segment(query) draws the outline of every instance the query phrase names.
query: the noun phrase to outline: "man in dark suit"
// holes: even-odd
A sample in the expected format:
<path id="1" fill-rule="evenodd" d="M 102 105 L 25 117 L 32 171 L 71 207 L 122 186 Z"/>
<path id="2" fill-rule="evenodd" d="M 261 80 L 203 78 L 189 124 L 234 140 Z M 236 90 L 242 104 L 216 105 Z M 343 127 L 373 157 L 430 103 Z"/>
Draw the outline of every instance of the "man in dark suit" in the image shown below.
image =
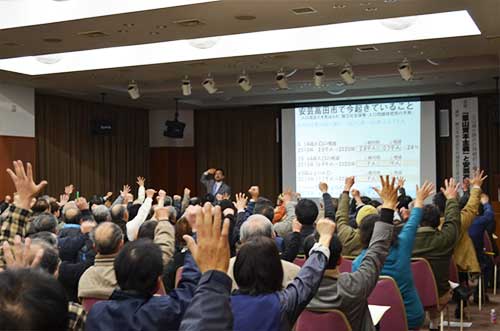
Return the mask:
<path id="1" fill-rule="evenodd" d="M 225 178 L 223 169 L 217 168 L 219 169 L 211 168 L 203 173 L 200 180 L 203 185 L 205 185 L 208 194 L 212 194 L 215 198 L 219 195 L 224 195 L 226 194 L 231 195 L 231 188 L 227 184 L 223 182 L 224 178 Z"/>

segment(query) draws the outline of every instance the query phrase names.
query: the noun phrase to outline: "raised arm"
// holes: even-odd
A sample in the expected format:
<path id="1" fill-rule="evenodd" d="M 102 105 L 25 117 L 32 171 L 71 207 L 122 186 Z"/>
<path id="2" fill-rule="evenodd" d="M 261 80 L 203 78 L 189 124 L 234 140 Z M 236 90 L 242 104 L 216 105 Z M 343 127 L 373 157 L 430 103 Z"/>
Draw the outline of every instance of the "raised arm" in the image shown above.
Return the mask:
<path id="1" fill-rule="evenodd" d="M 138 178 L 137 176 L 138 192 L 138 196 L 137 201 L 142 204 L 143 202 L 144 204 L 145 196 L 145 178 L 140 176 Z"/>
<path id="2" fill-rule="evenodd" d="M 110 209 L 119 204 L 123 204 L 124 201 L 126 197 L 130 191 L 130 186 L 128 185 L 124 185 L 122 190 L 120 191 L 120 195 L 115 199 L 110 208 Z"/>
<path id="3" fill-rule="evenodd" d="M 152 189 L 148 189 L 146 192 L 147 197 L 142 205 L 139 209 L 137 214 L 135 218 L 130 221 L 126 223 L 127 232 L 127 236 L 130 242 L 131 241 L 135 240 L 135 237 L 139 228 L 145 221 L 149 213 L 152 206 L 152 199 L 156 191 Z"/>
<path id="4" fill-rule="evenodd" d="M 463 232 L 467 232 L 474 219 L 477 215 L 480 203 L 481 189 L 482 184 L 488 176 L 484 176 L 484 172 L 478 168 L 475 172 L 473 178 L 469 181 L 472 186 L 469 199 L 467 203 L 461 212 L 461 228 Z"/>
<path id="5" fill-rule="evenodd" d="M 175 231 L 173 227 L 168 220 L 159 221 L 154 233 L 154 243 L 158 245 L 161 248 L 162 252 L 163 263 L 164 267 L 169 263 L 174 253 L 175 247 L 175 234 L 174 236 Z"/>
<path id="6" fill-rule="evenodd" d="M 284 195 L 283 202 L 285 204 L 286 214 L 285 218 L 280 222 L 273 225 L 274 230 L 279 236 L 284 237 L 289 233 L 292 232 L 292 222 L 296 217 L 295 213 L 295 209 L 296 203 L 291 201 L 292 197 L 292 193 L 287 191 Z"/>
<path id="7" fill-rule="evenodd" d="M 412 254 L 414 244 L 417 230 L 419 226 L 422 219 L 423 212 L 422 210 L 425 200 L 434 193 L 435 188 L 433 184 L 427 181 L 420 187 L 416 185 L 416 197 L 414 207 L 411 212 L 409 219 L 405 224 L 398 237 L 399 241 L 398 244 L 401 245 L 406 255 L 410 258 Z M 449 189 L 452 191 L 453 187 L 458 188 L 454 181 L 450 181 Z M 447 187 L 448 189 L 448 182 L 446 182 Z"/>
<path id="8" fill-rule="evenodd" d="M 322 194 L 324 209 L 324 214 L 325 218 L 328 218 L 335 222 L 335 209 L 333 204 L 331 195 L 328 192 L 328 187 L 327 183 L 323 182 L 320 182 L 319 187 L 320 190 Z"/>
<path id="9" fill-rule="evenodd" d="M 324 218 L 318 221 L 316 225 L 316 229 L 320 235 L 318 243 L 315 244 L 311 250 L 310 255 L 296 277 L 286 288 L 278 293 L 280 300 L 282 311 L 286 313 L 290 325 L 293 325 L 300 314 L 311 300 L 319 287 L 324 271 L 330 255 L 329 247 L 331 239 L 335 231 L 335 223 L 328 219 Z"/>
<path id="10" fill-rule="evenodd" d="M 448 196 L 445 195 L 447 199 L 446 203 L 445 212 L 445 221 L 441 227 L 441 231 L 442 237 L 439 244 L 444 248 L 454 247 L 458 239 L 460 231 L 460 214 L 458 198 L 458 192 L 455 196 L 453 189 L 447 192 Z"/>

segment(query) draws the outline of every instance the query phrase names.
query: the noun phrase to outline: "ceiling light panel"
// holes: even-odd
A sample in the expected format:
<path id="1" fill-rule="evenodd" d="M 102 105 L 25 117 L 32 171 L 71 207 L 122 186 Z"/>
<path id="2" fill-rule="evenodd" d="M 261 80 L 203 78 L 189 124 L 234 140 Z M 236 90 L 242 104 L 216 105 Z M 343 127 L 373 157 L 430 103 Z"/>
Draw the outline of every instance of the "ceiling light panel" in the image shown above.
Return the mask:
<path id="1" fill-rule="evenodd" d="M 67 21 L 119 14 L 166 8 L 212 2 L 220 0 L 150 0 L 146 1 L 128 0 L 81 0 L 63 1 L 41 0 L 16 0 L 14 1 L 0 1 L 0 30 L 5 29 Z"/>
<path id="2" fill-rule="evenodd" d="M 477 35 L 482 34 L 466 10 L 415 16 L 410 20 L 414 22 L 403 29 L 392 29 L 388 23 L 393 19 L 369 20 L 336 24 L 228 35 L 200 39 L 203 41 L 210 40 L 208 47 L 196 47 L 198 39 L 172 41 L 62 53 L 49 55 L 59 57 L 62 61 L 49 65 L 41 63 L 32 56 L 0 60 L 0 69 L 31 75 L 36 75 L 146 65 L 235 57 L 309 50 L 368 45 L 430 39 Z"/>

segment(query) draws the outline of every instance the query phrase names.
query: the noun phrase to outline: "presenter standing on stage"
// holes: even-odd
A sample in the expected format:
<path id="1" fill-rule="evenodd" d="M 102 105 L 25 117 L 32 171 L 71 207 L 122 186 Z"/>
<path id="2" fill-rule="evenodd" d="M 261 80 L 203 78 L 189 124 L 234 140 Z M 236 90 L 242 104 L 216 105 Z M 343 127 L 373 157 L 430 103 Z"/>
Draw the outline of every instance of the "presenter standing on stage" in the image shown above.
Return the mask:
<path id="1" fill-rule="evenodd" d="M 200 180 L 203 185 L 205 185 L 208 194 L 212 194 L 215 198 L 219 195 L 231 195 L 231 188 L 227 184 L 223 182 L 224 178 L 225 178 L 223 169 L 217 168 L 211 168 L 203 173 Z"/>

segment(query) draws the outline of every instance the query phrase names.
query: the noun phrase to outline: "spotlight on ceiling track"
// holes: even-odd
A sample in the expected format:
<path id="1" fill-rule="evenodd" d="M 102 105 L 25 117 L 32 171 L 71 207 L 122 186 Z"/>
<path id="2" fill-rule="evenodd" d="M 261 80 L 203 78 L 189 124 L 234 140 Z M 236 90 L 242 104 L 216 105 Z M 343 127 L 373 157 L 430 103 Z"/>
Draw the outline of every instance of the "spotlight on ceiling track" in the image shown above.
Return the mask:
<path id="1" fill-rule="evenodd" d="M 350 85 L 354 84 L 356 80 L 354 74 L 354 73 L 350 64 L 346 63 L 340 73 L 340 77 L 341 77 L 345 84 Z"/>
<path id="2" fill-rule="evenodd" d="M 140 92 L 138 84 L 133 80 L 128 84 L 128 92 L 131 99 L 135 100 L 140 98 Z"/>
<path id="3" fill-rule="evenodd" d="M 252 86 L 249 78 L 247 74 L 246 74 L 244 70 L 243 72 L 238 79 L 237 84 L 241 87 L 243 91 L 247 92 L 251 90 L 252 88 Z"/>
<path id="4" fill-rule="evenodd" d="M 324 71 L 322 67 L 321 66 L 317 66 L 314 71 L 313 79 L 314 81 L 314 85 L 317 87 L 321 87 L 323 83 L 324 75 Z"/>
<path id="5" fill-rule="evenodd" d="M 214 79 L 209 74 L 208 76 L 202 83 L 203 86 L 209 94 L 213 94 L 217 92 L 218 90 L 215 83 Z"/>
<path id="6" fill-rule="evenodd" d="M 186 79 L 182 80 L 182 92 L 183 96 L 187 96 L 191 95 L 192 91 L 191 90 L 191 83 L 188 77 L 189 76 L 185 76 L 185 78 Z"/>
<path id="7" fill-rule="evenodd" d="M 398 69 L 398 70 L 403 80 L 408 81 L 412 79 L 413 77 L 413 71 L 411 65 L 407 59 L 406 58 L 399 64 Z"/>
<path id="8" fill-rule="evenodd" d="M 276 74 L 276 78 L 275 79 L 279 89 L 288 89 L 288 86 L 287 77 L 283 69 L 282 69 Z"/>

